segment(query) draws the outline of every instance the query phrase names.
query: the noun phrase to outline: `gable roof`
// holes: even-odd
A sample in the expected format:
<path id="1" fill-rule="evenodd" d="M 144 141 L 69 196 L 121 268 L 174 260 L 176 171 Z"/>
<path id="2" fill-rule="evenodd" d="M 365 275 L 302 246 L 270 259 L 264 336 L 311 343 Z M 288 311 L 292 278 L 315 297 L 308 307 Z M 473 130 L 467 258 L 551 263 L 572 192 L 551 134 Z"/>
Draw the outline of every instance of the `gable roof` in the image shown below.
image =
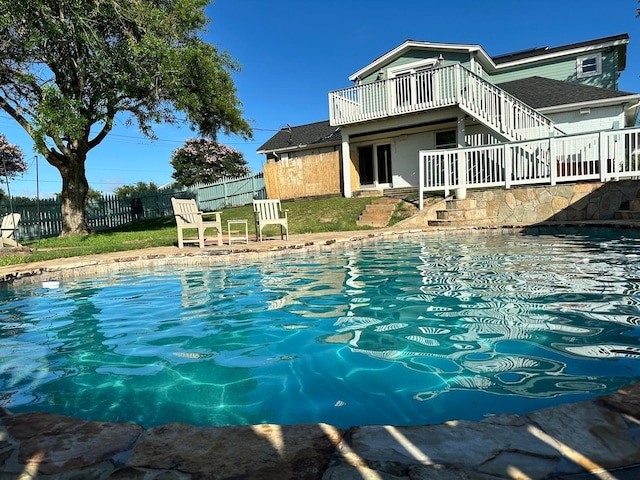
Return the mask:
<path id="1" fill-rule="evenodd" d="M 537 57 L 543 57 L 552 56 L 559 53 L 564 53 L 576 51 L 583 51 L 594 47 L 603 48 L 601 47 L 626 45 L 629 41 L 629 34 L 621 34 L 612 36 L 560 46 L 551 48 L 547 46 L 543 47 L 534 48 L 517 52 L 503 54 L 492 57 L 494 64 L 498 66 L 508 63 L 521 61 Z M 621 66 L 624 70 L 624 60 Z"/>
<path id="2" fill-rule="evenodd" d="M 329 125 L 329 120 L 293 127 L 288 125 L 280 130 L 256 151 L 260 154 L 265 154 L 273 152 L 291 150 L 314 145 L 325 146 L 336 144 L 340 144 L 342 140 L 340 129 Z"/>
<path id="3" fill-rule="evenodd" d="M 349 81 L 356 81 L 376 71 L 381 67 L 400 57 L 408 51 L 413 49 L 434 50 L 446 52 L 476 52 L 487 61 L 492 61 L 480 45 L 441 43 L 435 43 L 422 41 L 406 40 L 402 44 L 377 58 L 372 62 L 349 77 Z"/>
<path id="4" fill-rule="evenodd" d="M 628 101 L 638 101 L 638 95 L 622 91 L 608 89 L 535 76 L 498 84 L 496 85 L 533 108 L 540 109 L 549 107 L 588 103 L 618 99 L 622 97 L 632 97 Z M 619 101 L 616 103 L 625 103 Z"/>
<path id="5" fill-rule="evenodd" d="M 453 51 L 475 53 L 478 60 L 487 70 L 492 71 L 513 67 L 519 64 L 531 63 L 565 55 L 570 55 L 584 53 L 597 49 L 616 47 L 620 49 L 618 70 L 624 70 L 626 62 L 626 47 L 629 42 L 629 34 L 621 34 L 555 47 L 539 47 L 512 53 L 504 54 L 492 57 L 479 45 L 465 44 L 436 43 L 421 41 L 407 40 L 397 47 L 377 58 L 369 64 L 350 76 L 349 80 L 354 82 L 378 70 L 385 65 L 413 49 L 449 52 Z"/>

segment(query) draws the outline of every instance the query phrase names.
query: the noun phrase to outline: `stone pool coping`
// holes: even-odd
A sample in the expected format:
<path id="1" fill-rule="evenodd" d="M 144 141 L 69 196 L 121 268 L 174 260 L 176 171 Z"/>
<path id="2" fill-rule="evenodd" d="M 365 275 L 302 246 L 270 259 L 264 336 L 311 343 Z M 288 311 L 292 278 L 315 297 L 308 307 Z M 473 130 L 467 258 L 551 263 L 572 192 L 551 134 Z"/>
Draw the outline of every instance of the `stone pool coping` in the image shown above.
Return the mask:
<path id="1" fill-rule="evenodd" d="M 616 393 L 591 400 L 535 411 L 525 415 L 497 415 L 479 422 L 451 421 L 442 424 L 406 427 L 381 425 L 356 426 L 343 430 L 325 424 L 240 426 L 236 427 L 197 427 L 181 424 L 172 424 L 146 429 L 135 424 L 94 422 L 36 412 L 16 415 L 0 408 L 0 479 L 25 479 L 68 480 L 77 478 L 101 480 L 132 479 L 148 480 L 197 479 L 314 479 L 331 480 L 380 479 L 384 480 L 463 479 L 488 480 L 510 478 L 535 479 L 640 479 L 640 383 L 622 388 Z M 0 282 L 6 286 L 69 278 L 98 273 L 167 265 L 203 265 L 232 262 L 342 247 L 346 248 L 368 242 L 434 233 L 466 233 L 475 227 L 454 230 L 441 228 L 391 229 L 290 236 L 290 241 L 274 240 L 238 245 L 211 246 L 204 249 L 166 247 L 56 260 L 0 268 Z M 580 222 L 578 225 L 639 227 L 628 222 Z M 532 227 L 510 225 L 499 228 L 515 229 Z"/>
<path id="2" fill-rule="evenodd" d="M 145 429 L 135 424 L 92 422 L 43 413 L 16 414 L 0 409 L 0 478 L 62 480 L 80 479 L 107 480 L 135 479 L 144 480 L 230 479 L 391 480 L 459 479 L 474 480 L 525 479 L 640 479 L 640 383 L 622 388 L 613 394 L 587 401 L 539 410 L 523 415 L 496 415 L 479 422 L 453 421 L 440 424 L 408 427 L 379 425 L 357 426 L 342 430 L 327 424 L 263 425 L 223 427 L 198 427 L 176 423 Z"/>

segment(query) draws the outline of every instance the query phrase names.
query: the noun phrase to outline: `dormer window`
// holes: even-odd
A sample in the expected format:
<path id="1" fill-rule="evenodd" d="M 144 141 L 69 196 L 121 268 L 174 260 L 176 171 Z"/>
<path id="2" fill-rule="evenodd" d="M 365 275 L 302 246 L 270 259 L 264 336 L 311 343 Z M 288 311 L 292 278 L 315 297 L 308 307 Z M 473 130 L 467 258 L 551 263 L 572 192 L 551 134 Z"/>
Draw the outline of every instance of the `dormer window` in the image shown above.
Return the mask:
<path id="1" fill-rule="evenodd" d="M 590 55 L 577 58 L 577 78 L 582 78 L 601 75 L 602 71 L 602 57 L 600 53 Z"/>

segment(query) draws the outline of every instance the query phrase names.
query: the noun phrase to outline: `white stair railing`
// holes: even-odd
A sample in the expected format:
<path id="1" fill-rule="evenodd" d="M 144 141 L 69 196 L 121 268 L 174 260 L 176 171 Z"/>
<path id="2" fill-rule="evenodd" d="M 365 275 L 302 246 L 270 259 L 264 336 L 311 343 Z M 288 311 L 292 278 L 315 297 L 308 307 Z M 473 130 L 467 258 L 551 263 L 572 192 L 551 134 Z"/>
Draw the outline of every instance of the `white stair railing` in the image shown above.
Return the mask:
<path id="1" fill-rule="evenodd" d="M 561 135 L 565 134 L 558 129 L 550 119 L 502 89 L 488 82 L 460 65 L 455 65 L 451 68 L 461 71 L 458 84 L 460 89 L 458 100 L 460 108 L 498 133 L 508 140 L 512 141 L 527 140 L 548 137 L 552 134 Z"/>

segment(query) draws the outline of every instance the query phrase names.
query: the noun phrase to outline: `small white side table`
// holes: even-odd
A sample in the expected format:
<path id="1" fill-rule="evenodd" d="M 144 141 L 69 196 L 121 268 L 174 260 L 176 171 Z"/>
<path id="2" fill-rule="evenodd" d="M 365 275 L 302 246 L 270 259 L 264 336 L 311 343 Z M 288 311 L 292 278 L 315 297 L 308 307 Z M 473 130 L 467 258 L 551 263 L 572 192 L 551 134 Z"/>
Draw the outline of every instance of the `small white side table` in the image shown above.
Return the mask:
<path id="1" fill-rule="evenodd" d="M 231 245 L 233 241 L 242 241 L 246 244 L 248 244 L 248 221 L 245 219 L 237 219 L 235 220 L 228 220 L 228 233 L 229 245 Z M 244 227 L 244 232 L 241 228 L 239 231 L 232 231 L 232 226 L 236 226 Z M 237 235 L 232 235 L 232 233 L 235 234 Z"/>

